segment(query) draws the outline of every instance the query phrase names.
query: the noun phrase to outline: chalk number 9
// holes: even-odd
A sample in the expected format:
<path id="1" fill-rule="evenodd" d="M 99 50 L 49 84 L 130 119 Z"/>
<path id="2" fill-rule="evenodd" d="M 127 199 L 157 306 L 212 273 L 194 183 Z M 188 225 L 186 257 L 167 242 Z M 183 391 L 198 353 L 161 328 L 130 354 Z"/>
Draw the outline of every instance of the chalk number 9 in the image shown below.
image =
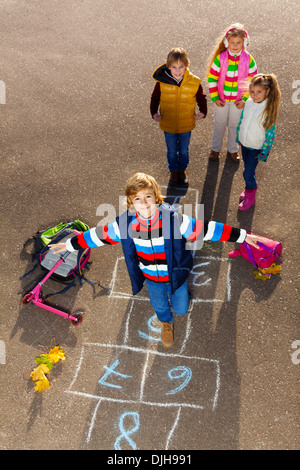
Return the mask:
<path id="1" fill-rule="evenodd" d="M 174 389 L 167 392 L 166 395 L 173 394 L 174 394 L 184 389 L 192 378 L 192 372 L 190 368 L 183 366 L 179 366 L 177 367 L 172 369 L 168 371 L 168 375 L 171 380 L 177 380 L 182 379 L 182 380 L 179 386 Z"/>

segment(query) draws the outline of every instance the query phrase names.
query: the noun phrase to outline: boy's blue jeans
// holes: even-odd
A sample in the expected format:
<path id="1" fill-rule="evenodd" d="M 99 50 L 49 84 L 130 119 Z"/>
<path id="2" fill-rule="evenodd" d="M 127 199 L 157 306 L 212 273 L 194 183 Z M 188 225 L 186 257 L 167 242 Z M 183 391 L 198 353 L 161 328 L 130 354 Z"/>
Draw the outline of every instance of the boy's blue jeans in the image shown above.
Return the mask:
<path id="1" fill-rule="evenodd" d="M 177 289 L 173 295 L 171 292 L 171 287 L 169 283 L 162 283 L 156 282 L 146 279 L 147 286 L 151 304 L 158 318 L 162 322 L 173 323 L 173 313 L 170 307 L 170 302 L 174 312 L 178 315 L 184 315 L 188 311 L 190 300 L 190 295 L 188 291 L 187 285 L 187 281 L 183 282 L 185 283 Z"/>
<path id="2" fill-rule="evenodd" d="M 254 149 L 246 147 L 245 148 L 242 144 L 241 146 L 242 156 L 243 157 L 244 165 L 244 170 L 243 175 L 245 182 L 246 189 L 251 190 L 256 188 L 257 187 L 257 183 L 256 179 L 255 172 L 258 162 L 257 156 L 260 152 L 260 149 Z"/>
<path id="3" fill-rule="evenodd" d="M 189 146 L 191 134 L 191 131 L 184 133 L 172 133 L 164 132 L 167 149 L 167 156 L 169 171 L 172 172 L 179 170 L 185 170 L 189 163 Z"/>

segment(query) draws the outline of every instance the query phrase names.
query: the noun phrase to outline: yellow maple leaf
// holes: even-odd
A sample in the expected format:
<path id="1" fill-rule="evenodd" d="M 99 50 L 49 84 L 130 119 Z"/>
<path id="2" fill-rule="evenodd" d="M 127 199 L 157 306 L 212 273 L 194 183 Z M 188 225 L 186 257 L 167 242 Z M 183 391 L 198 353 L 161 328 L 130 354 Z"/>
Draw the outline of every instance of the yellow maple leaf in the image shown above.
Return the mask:
<path id="1" fill-rule="evenodd" d="M 65 354 L 63 350 L 58 348 L 60 347 L 58 346 L 53 347 L 55 348 L 51 348 L 48 354 L 46 354 L 50 361 L 55 363 L 59 361 L 60 360 L 64 361 L 65 359 Z"/>
<path id="2" fill-rule="evenodd" d="M 40 364 L 31 372 L 30 376 L 31 376 L 33 381 L 46 379 L 45 374 L 49 373 L 49 368 L 44 364 Z"/>
<path id="3" fill-rule="evenodd" d="M 259 279 L 260 280 L 265 281 L 270 278 L 268 277 L 270 276 L 261 273 L 260 271 L 255 270 L 253 271 L 255 275 L 255 279 Z"/>
<path id="4" fill-rule="evenodd" d="M 46 377 L 39 380 L 36 383 L 36 385 L 35 390 L 39 392 L 43 392 L 46 388 L 48 389 L 50 385 L 49 382 L 49 381 Z"/>
<path id="5" fill-rule="evenodd" d="M 274 263 L 268 268 L 260 269 L 263 274 L 276 274 L 280 272 L 281 270 L 281 266 Z"/>

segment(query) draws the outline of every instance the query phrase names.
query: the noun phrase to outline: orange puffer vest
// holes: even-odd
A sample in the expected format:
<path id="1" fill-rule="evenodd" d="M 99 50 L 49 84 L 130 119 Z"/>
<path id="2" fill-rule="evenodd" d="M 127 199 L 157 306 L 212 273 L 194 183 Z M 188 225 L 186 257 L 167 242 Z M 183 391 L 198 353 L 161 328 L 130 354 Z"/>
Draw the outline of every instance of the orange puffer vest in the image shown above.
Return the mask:
<path id="1" fill-rule="evenodd" d="M 186 69 L 183 79 L 179 87 L 175 85 L 160 82 L 160 89 L 161 93 L 160 100 L 160 113 L 162 117 L 160 124 L 160 128 L 164 131 L 172 133 L 181 133 L 188 132 L 194 129 L 196 125 L 196 121 L 194 117 L 196 102 L 196 95 L 201 81 L 200 78 L 192 74 L 189 69 Z"/>

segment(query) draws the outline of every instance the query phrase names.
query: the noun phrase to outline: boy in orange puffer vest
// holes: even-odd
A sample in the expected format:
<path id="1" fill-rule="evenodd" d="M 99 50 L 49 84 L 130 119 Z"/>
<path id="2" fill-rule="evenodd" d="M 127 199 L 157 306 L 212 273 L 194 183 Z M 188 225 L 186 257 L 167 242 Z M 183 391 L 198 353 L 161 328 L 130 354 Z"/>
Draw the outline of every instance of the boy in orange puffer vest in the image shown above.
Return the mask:
<path id="1" fill-rule="evenodd" d="M 189 144 L 192 130 L 196 127 L 196 121 L 205 118 L 207 111 L 207 106 L 206 95 L 203 94 L 200 78 L 192 74 L 188 68 L 190 63 L 186 51 L 182 48 L 173 48 L 169 53 L 167 57 L 167 62 L 157 68 L 153 73 L 153 77 L 157 82 L 151 96 L 150 111 L 154 120 L 160 124 L 160 128 L 164 131 L 165 139 L 167 147 L 167 154 L 168 166 L 171 174 L 169 183 L 171 187 L 180 184 L 187 187 L 188 181 L 186 171 L 189 161 Z M 195 113 L 195 107 L 197 103 L 199 109 L 199 113 Z"/>

